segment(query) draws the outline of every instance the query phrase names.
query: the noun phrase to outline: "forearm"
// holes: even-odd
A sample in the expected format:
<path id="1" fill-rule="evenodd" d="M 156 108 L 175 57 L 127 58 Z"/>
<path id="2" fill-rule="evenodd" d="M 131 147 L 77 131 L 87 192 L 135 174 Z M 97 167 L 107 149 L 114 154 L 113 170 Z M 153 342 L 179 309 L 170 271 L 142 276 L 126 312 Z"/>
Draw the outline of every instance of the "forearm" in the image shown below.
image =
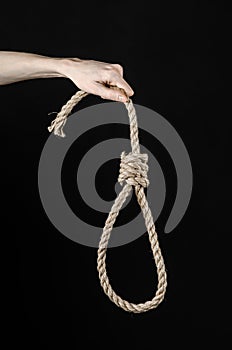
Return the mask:
<path id="1" fill-rule="evenodd" d="M 65 63 L 65 59 L 59 58 L 53 58 L 35 54 L 29 53 L 0 51 L 0 85 L 10 84 L 19 81 L 33 79 L 41 78 L 64 77 L 62 72 L 62 68 Z"/>
<path id="2" fill-rule="evenodd" d="M 4 85 L 20 81 L 32 79 L 43 78 L 63 77 L 69 79 L 80 89 L 86 92 L 95 94 L 107 99 L 124 102 L 128 101 L 128 96 L 133 96 L 133 91 L 126 81 L 123 78 L 123 68 L 118 64 L 113 64 L 91 60 L 82 60 L 78 58 L 54 58 L 31 53 L 15 52 L 0 51 L 0 85 Z M 118 89 L 114 90 L 116 86 Z"/>

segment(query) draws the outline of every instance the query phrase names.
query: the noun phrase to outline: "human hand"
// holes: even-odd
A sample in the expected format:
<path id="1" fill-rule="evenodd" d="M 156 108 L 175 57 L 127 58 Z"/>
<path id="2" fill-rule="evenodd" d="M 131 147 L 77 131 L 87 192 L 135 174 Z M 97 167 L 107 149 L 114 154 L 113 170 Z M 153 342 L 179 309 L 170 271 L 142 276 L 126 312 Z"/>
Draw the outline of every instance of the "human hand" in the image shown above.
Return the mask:
<path id="1" fill-rule="evenodd" d="M 102 98 L 116 101 L 125 102 L 128 100 L 128 97 L 132 96 L 134 93 L 132 89 L 129 85 L 123 78 L 123 68 L 118 64 L 113 64 L 91 60 L 82 60 L 75 58 L 63 58 L 62 74 L 66 77 L 73 81 L 76 86 L 80 89 L 86 92 L 97 95 L 101 96 Z"/>

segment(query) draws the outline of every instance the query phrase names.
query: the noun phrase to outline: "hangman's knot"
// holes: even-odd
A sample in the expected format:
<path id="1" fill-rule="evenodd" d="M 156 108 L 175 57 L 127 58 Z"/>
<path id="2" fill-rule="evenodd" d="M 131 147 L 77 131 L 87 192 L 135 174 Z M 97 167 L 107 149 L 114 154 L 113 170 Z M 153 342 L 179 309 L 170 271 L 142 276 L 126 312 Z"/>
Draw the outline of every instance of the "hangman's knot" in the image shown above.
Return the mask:
<path id="1" fill-rule="evenodd" d="M 149 187 L 149 181 L 147 176 L 148 168 L 147 161 L 148 163 L 148 154 L 135 153 L 131 152 L 127 154 L 123 151 L 121 155 L 120 172 L 119 170 L 118 182 L 122 185 L 124 181 L 129 184 L 135 186 Z"/>

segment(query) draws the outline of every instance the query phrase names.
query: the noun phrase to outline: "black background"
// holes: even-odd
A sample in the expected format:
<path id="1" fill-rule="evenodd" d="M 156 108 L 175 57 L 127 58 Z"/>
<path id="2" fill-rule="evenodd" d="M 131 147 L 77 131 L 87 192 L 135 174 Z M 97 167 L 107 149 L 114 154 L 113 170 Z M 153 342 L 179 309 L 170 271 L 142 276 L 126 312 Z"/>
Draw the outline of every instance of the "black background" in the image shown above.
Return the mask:
<path id="1" fill-rule="evenodd" d="M 28 7 L 21 2 L 5 4 L 1 10 L 0 33 L 0 50 L 6 50 L 30 52 L 57 57 L 78 57 L 123 64 L 126 79 L 135 91 L 133 102 L 152 108 L 166 118 L 180 134 L 188 150 L 192 163 L 194 179 L 192 199 L 184 218 L 172 233 L 165 235 L 162 231 L 171 205 L 168 200 L 157 226 L 168 273 L 168 289 L 165 299 L 158 309 L 139 315 L 131 315 L 116 307 L 104 294 L 100 286 L 96 269 L 96 249 L 79 245 L 67 239 L 52 226 L 42 207 L 37 188 L 37 171 L 40 154 L 48 136 L 47 127 L 54 116 L 47 116 L 50 111 L 58 111 L 76 90 L 74 84 L 65 79 L 41 79 L 16 83 L 0 87 L 2 156 L 2 197 L 3 203 L 2 236 L 3 267 L 6 273 L 6 280 L 1 279 L 6 296 L 2 301 L 7 310 L 5 324 L 8 331 L 8 345 L 15 344 L 33 348 L 54 348 L 59 345 L 66 349 L 77 349 L 84 340 L 84 346 L 133 347 L 146 349 L 151 347 L 182 344 L 187 348 L 200 345 L 223 344 L 229 334 L 230 266 L 230 200 L 228 188 L 230 179 L 228 171 L 229 157 L 229 124 L 230 120 L 229 87 L 226 83 L 231 58 L 229 54 L 231 14 L 224 1 L 157 1 L 151 2 L 145 1 L 136 3 L 123 1 L 58 3 L 51 5 L 33 3 Z M 154 286 L 153 262 L 146 234 L 132 244 L 108 250 L 108 271 L 114 288 L 123 297 L 138 302 L 152 297 Z M 150 149 L 163 165 L 172 189 L 172 172 L 160 146 L 151 140 Z M 103 102 L 99 97 L 90 96 L 80 104 L 80 108 Z M 104 169 L 115 180 L 118 169 L 111 166 Z M 145 144 L 146 135 L 141 134 L 140 143 Z M 97 186 L 102 186 L 99 175 Z M 108 196 L 102 189 L 102 196 Z"/>

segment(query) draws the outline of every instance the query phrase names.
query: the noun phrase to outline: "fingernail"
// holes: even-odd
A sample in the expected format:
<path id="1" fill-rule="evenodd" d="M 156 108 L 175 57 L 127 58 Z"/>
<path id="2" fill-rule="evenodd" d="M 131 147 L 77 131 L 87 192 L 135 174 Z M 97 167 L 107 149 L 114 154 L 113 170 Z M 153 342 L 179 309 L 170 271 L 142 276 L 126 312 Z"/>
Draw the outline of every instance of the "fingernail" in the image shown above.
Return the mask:
<path id="1" fill-rule="evenodd" d="M 121 102 L 126 102 L 127 100 L 125 96 L 121 95 L 119 95 L 118 98 Z"/>

